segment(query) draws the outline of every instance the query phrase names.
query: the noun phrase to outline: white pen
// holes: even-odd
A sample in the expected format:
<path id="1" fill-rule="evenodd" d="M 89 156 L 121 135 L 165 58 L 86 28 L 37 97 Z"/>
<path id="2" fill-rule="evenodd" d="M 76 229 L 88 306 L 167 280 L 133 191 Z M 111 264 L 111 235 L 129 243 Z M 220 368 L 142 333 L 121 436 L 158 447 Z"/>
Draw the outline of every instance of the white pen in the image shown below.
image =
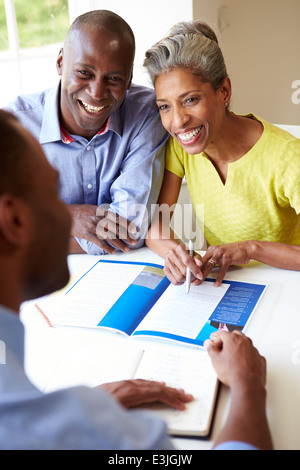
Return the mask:
<path id="1" fill-rule="evenodd" d="M 186 272 L 186 293 L 189 293 L 190 287 L 191 273 L 189 269 L 187 267 Z M 189 250 L 189 254 L 192 258 L 193 257 L 194 251 L 194 247 L 193 240 L 189 240 L 189 244 L 188 248 Z"/>

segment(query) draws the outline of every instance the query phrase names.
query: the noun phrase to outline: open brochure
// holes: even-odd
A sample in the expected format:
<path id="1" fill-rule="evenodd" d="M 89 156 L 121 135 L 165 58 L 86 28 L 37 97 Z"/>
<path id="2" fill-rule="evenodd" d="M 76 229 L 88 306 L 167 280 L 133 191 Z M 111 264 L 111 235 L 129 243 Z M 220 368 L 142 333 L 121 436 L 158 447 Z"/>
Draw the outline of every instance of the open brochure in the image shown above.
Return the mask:
<path id="1" fill-rule="evenodd" d="M 177 410 L 162 404 L 147 405 L 146 409 L 159 414 L 167 424 L 169 434 L 183 436 L 200 436 L 205 437 L 209 435 L 212 423 L 218 388 L 218 381 L 206 351 L 198 348 L 172 346 L 165 344 L 151 344 L 151 347 L 141 348 L 140 344 L 129 342 L 108 341 L 106 336 L 99 341 L 66 349 L 66 353 L 49 380 L 44 391 L 48 393 L 63 388 L 80 385 L 92 387 L 105 383 L 134 378 L 162 381 L 168 385 L 177 388 L 182 388 L 193 395 L 193 401 L 187 404 L 185 410 Z"/>
<path id="2" fill-rule="evenodd" d="M 189 294 L 185 293 L 185 286 L 172 286 L 164 274 L 162 266 L 149 263 L 114 261 L 100 259 L 72 284 L 65 290 L 41 300 L 36 306 L 50 325 L 54 327 L 59 325 L 92 328 L 102 328 L 114 330 L 129 336 L 166 339 L 200 347 L 213 331 L 220 328 L 243 330 L 247 324 L 266 288 L 266 284 L 251 283 L 228 280 L 223 281 L 220 287 L 214 287 L 214 279 L 207 278 L 200 286 L 191 286 Z"/>

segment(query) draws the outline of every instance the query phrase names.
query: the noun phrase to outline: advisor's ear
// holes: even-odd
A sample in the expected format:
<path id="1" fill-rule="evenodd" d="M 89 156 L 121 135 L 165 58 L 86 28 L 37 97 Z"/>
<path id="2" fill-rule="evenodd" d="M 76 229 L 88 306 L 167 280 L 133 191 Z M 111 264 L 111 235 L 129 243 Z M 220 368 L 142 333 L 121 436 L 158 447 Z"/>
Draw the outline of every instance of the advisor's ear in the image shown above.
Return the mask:
<path id="1" fill-rule="evenodd" d="M 27 245 L 30 241 L 33 228 L 33 221 L 32 214 L 27 203 L 10 194 L 4 194 L 0 196 L 0 232 L 3 239 L 12 246 L 19 247 Z"/>

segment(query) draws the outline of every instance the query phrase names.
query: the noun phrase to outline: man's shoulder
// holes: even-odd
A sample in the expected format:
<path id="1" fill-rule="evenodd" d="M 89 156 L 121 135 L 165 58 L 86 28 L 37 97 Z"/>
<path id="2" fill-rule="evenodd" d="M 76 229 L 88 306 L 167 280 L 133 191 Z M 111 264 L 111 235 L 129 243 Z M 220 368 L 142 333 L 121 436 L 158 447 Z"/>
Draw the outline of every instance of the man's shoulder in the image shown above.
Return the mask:
<path id="1" fill-rule="evenodd" d="M 128 91 L 127 90 L 126 101 L 130 104 L 134 104 L 144 107 L 142 106 L 153 108 L 157 113 L 156 99 L 154 89 L 145 86 L 134 84 L 133 83 Z"/>

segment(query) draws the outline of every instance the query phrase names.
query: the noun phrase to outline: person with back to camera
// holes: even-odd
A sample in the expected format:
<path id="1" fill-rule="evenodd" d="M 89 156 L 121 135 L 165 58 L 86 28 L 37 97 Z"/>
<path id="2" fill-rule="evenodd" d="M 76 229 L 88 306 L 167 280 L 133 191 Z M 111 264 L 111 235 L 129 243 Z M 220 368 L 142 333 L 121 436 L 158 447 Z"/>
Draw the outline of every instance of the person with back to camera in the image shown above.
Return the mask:
<path id="1" fill-rule="evenodd" d="M 132 84 L 133 63 L 135 52 L 135 37 L 130 27 L 119 15 L 107 10 L 96 10 L 85 13 L 74 20 L 58 55 L 56 66 L 60 79 L 57 85 L 40 93 L 20 96 L 5 108 L 15 113 L 22 123 L 40 142 L 49 161 L 59 171 L 60 197 L 68 205 L 73 220 L 70 243 L 70 252 L 94 254 L 114 253 L 116 249 L 126 252 L 131 248 L 142 247 L 150 221 L 151 205 L 156 203 L 162 182 L 167 134 L 161 124 L 153 89 Z"/>
<path id="2" fill-rule="evenodd" d="M 155 88 L 157 102 L 163 124 L 170 135 L 166 152 L 166 169 L 157 208 L 165 215 L 153 219 L 147 238 L 147 245 L 165 259 L 165 272 L 172 283 L 179 284 L 185 281 L 186 267 L 190 270 L 194 284 L 198 285 L 215 266 L 219 267 L 215 285 L 220 285 L 229 266 L 233 264 L 247 264 L 251 259 L 280 268 L 300 270 L 300 140 L 253 114 L 243 116 L 230 112 L 231 86 L 223 56 L 214 31 L 206 24 L 200 21 L 175 24 L 168 36 L 160 41 L 147 51 L 144 63 Z M 203 258 L 198 255 L 191 257 L 164 221 L 169 221 L 177 201 L 183 177 L 185 176 L 196 217 L 209 246 Z M 199 206 L 205 210 L 198 212 Z"/>
<path id="3" fill-rule="evenodd" d="M 69 280 L 67 259 L 71 222 L 70 212 L 58 196 L 59 179 L 56 170 L 50 166 L 39 144 L 28 131 L 24 129 L 13 115 L 0 109 L 0 339 L 5 345 L 5 363 L 0 365 L 0 449 L 28 450 L 51 449 L 61 450 L 80 449 L 133 450 L 144 449 L 162 450 L 175 448 L 166 433 L 165 423 L 155 415 L 141 410 L 128 409 L 142 404 L 158 401 L 182 410 L 193 397 L 181 390 L 173 389 L 162 383 L 142 380 L 133 380 L 109 383 L 93 389 L 80 386 L 45 394 L 34 386 L 26 375 L 24 367 L 24 328 L 19 317 L 20 304 L 24 301 L 48 294 L 63 287 Z M 224 332 L 215 333 L 205 344 L 219 379 L 231 388 L 233 400 L 228 419 L 215 444 L 216 448 L 271 449 L 272 443 L 266 416 L 266 362 L 252 344 L 251 340 L 239 332 L 232 333 Z"/>

